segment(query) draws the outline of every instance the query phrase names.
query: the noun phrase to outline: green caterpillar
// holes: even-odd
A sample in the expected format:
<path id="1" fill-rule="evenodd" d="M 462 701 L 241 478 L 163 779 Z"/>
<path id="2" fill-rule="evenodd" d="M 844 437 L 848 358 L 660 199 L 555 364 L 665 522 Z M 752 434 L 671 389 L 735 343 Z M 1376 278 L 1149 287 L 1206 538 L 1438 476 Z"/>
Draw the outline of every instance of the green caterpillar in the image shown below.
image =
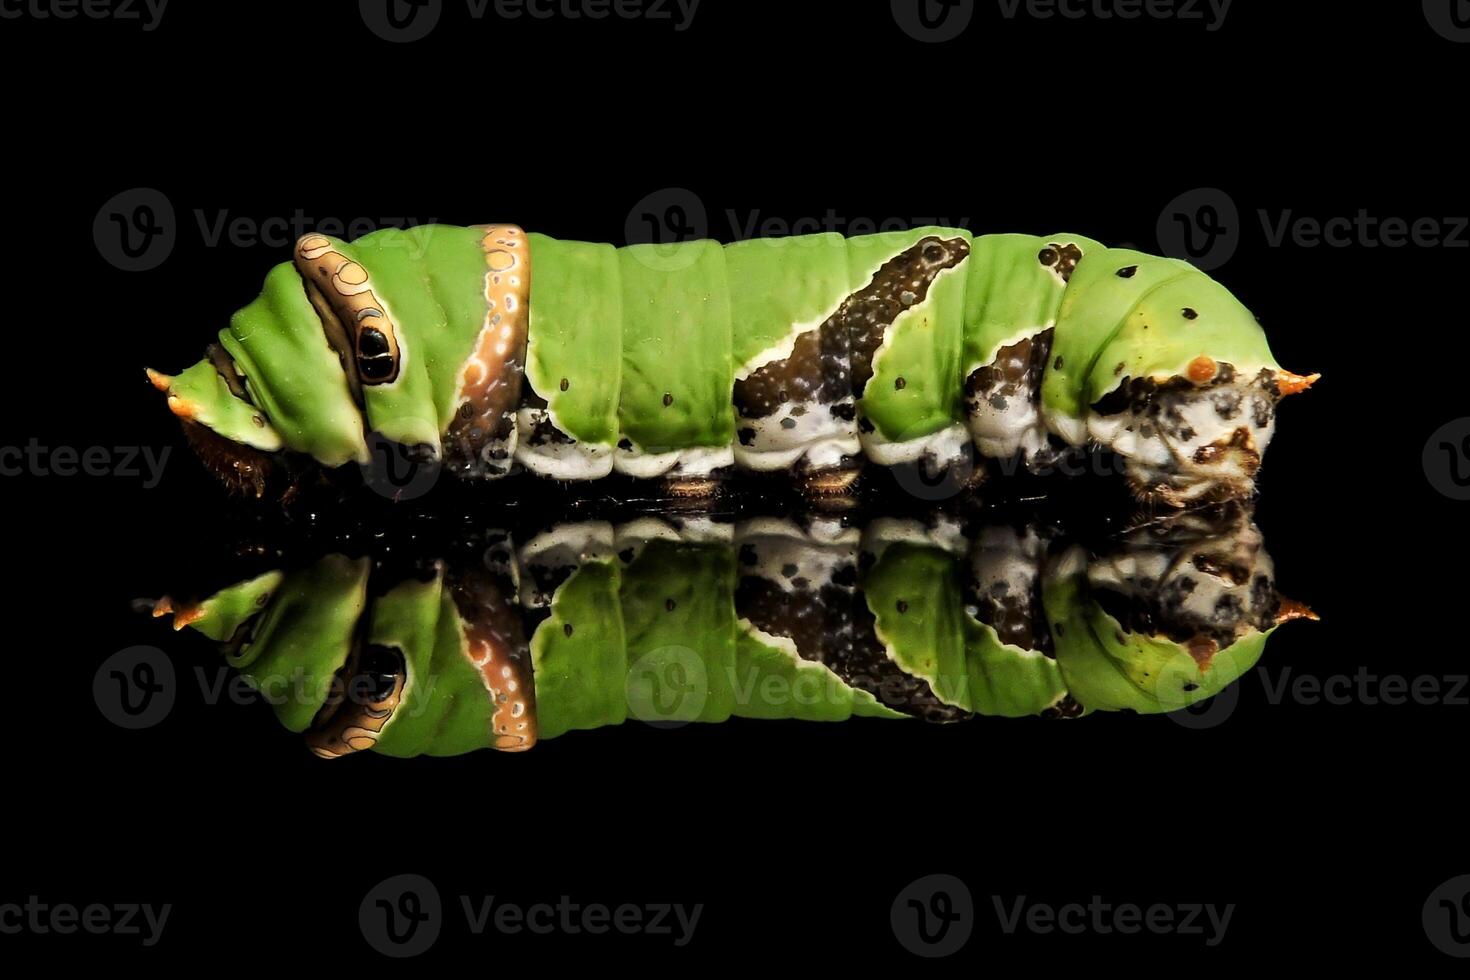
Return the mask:
<path id="1" fill-rule="evenodd" d="M 348 243 L 317 234 L 299 240 L 293 262 L 272 269 L 260 297 L 237 313 L 204 360 L 175 377 L 149 371 L 205 460 L 226 482 L 260 497 L 292 458 L 310 457 L 329 469 L 368 460 L 367 432 L 375 432 L 465 476 L 495 478 L 519 468 L 558 480 L 595 480 L 615 472 L 700 486 L 727 468 L 787 472 L 817 494 L 846 491 L 862 462 L 948 468 L 970 451 L 1044 468 L 1066 449 L 1097 444 L 1121 455 L 1137 497 L 1176 506 L 1248 495 L 1274 425 L 1277 401 L 1317 380 L 1280 370 L 1254 317 L 1221 285 L 1185 262 L 1101 246 L 1081 236 L 973 235 L 962 229 L 932 227 L 848 238 L 837 235 L 623 247 L 558 240 L 507 225 L 470 228 L 433 225 L 378 231 Z"/>
<path id="2" fill-rule="evenodd" d="M 391 755 L 456 754 L 484 747 L 522 751 L 540 739 L 637 720 L 659 723 L 718 722 L 734 717 L 838 722 L 853 717 L 1073 716 L 1096 710 L 1173 711 L 1213 696 L 1255 664 L 1278 623 L 1313 614 L 1279 595 L 1259 533 L 1242 512 L 1233 512 L 1153 524 L 1093 553 L 1032 526 L 965 529 L 948 517 L 919 520 L 877 519 L 858 529 L 833 519 L 752 518 L 732 525 L 701 518 L 674 523 L 648 517 L 616 526 L 600 521 L 558 525 L 516 548 L 507 533 L 491 533 L 481 562 L 432 563 L 423 574 L 398 579 L 369 560 L 332 555 L 289 575 L 276 570 L 225 589 L 197 605 L 161 600 L 154 609 L 225 644 L 228 662 L 269 698 L 285 728 L 305 733 L 314 751 L 329 758 L 368 748 Z"/>

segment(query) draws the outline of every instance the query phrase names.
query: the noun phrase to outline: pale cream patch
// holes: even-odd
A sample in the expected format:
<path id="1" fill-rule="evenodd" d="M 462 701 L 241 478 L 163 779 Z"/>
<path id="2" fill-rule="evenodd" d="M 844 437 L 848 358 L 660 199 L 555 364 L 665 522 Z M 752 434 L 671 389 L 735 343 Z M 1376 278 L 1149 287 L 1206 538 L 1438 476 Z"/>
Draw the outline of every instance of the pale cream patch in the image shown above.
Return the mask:
<path id="1" fill-rule="evenodd" d="M 1038 376 L 1036 389 L 1027 397 L 1004 396 L 1001 408 L 982 396 L 968 405 L 968 425 L 973 443 L 982 456 L 993 459 L 1007 459 L 1023 452 L 1027 458 L 1039 457 L 1048 445 L 1048 427 L 1041 410 L 1040 381 Z M 976 371 L 993 363 L 1001 350 L 1037 336 L 1054 327 L 1054 321 L 1040 327 L 1025 328 L 995 344 L 984 359 L 969 366 L 961 375 L 967 381 Z"/>
<path id="2" fill-rule="evenodd" d="M 543 423 L 547 422 L 564 434 L 556 419 L 554 411 L 548 408 L 522 407 L 517 412 L 517 438 L 514 451 L 516 461 L 535 475 L 552 479 L 571 481 L 588 481 L 605 477 L 613 471 L 613 450 L 611 446 L 577 441 L 535 441 L 534 434 Z"/>
<path id="3" fill-rule="evenodd" d="M 733 465 L 734 453 L 731 446 L 715 447 L 695 447 L 663 453 L 645 453 L 629 440 L 633 448 L 615 447 L 613 455 L 613 469 L 621 474 L 644 479 L 665 476 L 707 476 L 718 469 Z"/>

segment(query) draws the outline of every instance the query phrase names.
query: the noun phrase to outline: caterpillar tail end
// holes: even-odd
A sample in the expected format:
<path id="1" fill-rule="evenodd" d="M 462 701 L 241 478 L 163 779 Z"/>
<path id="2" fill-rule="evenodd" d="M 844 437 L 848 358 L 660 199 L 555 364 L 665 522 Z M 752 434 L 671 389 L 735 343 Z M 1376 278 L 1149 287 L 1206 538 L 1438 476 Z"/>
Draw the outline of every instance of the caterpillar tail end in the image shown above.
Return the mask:
<path id="1" fill-rule="evenodd" d="M 1316 622 L 1320 621 L 1320 616 L 1304 603 L 1281 596 L 1273 622 L 1278 626 L 1299 619 Z"/>
<path id="2" fill-rule="evenodd" d="M 1320 372 L 1304 376 L 1283 370 L 1278 370 L 1275 375 L 1276 385 L 1280 398 L 1304 392 L 1313 386 L 1321 377 Z"/>

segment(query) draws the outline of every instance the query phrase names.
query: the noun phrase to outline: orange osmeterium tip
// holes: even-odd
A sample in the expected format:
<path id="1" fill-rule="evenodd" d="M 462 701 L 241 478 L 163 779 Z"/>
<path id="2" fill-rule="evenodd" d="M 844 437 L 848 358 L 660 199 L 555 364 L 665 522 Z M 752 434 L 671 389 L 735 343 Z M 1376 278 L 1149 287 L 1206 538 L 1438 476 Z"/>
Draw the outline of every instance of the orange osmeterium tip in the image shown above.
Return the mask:
<path id="1" fill-rule="evenodd" d="M 1283 397 L 1305 391 L 1321 378 L 1320 372 L 1305 376 L 1282 370 L 1277 370 L 1276 375 L 1276 382 L 1279 393 Z"/>

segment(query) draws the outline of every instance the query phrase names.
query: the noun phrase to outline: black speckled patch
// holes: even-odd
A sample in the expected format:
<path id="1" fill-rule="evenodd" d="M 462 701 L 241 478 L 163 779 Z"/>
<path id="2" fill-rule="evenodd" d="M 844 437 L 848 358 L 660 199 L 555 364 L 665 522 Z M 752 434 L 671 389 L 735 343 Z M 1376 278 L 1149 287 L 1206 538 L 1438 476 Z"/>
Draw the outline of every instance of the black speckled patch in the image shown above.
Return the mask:
<path id="1" fill-rule="evenodd" d="M 903 311 L 924 302 L 929 289 L 939 274 L 960 264 L 970 253 L 970 244 L 961 238 L 943 239 L 936 236 L 928 236 L 884 264 L 867 285 L 846 300 L 835 316 L 843 324 L 850 339 L 851 372 L 853 392 L 859 398 L 873 373 L 872 361 L 884 340 L 888 329 Z"/>
<path id="2" fill-rule="evenodd" d="M 1073 243 L 1049 243 L 1038 254 L 1038 261 L 1054 273 L 1065 283 L 1069 281 L 1072 274 L 1083 255 L 1081 248 Z"/>

